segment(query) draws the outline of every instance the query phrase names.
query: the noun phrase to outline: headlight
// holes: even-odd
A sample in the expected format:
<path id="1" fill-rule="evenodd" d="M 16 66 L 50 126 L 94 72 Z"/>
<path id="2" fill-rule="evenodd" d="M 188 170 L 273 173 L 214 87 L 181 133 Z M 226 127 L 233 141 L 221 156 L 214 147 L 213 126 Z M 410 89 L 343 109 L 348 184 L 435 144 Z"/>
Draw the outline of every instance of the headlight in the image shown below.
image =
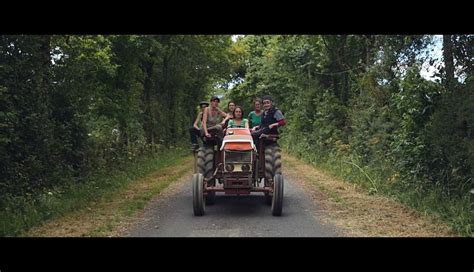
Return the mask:
<path id="1" fill-rule="evenodd" d="M 234 165 L 230 163 L 227 163 L 225 167 L 226 171 L 228 172 L 232 172 L 234 169 Z"/>
<path id="2" fill-rule="evenodd" d="M 243 164 L 241 168 L 243 170 L 241 171 L 248 172 L 250 171 L 250 167 L 249 164 Z"/>

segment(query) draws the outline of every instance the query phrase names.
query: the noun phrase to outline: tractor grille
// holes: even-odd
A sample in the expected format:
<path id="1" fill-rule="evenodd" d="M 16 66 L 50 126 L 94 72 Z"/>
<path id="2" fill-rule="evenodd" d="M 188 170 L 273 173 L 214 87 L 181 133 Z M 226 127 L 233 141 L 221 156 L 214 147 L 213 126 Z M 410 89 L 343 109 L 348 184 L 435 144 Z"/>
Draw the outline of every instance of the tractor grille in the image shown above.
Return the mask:
<path id="1" fill-rule="evenodd" d="M 224 157 L 225 163 L 251 163 L 252 161 L 252 151 L 225 151 L 225 159 Z"/>

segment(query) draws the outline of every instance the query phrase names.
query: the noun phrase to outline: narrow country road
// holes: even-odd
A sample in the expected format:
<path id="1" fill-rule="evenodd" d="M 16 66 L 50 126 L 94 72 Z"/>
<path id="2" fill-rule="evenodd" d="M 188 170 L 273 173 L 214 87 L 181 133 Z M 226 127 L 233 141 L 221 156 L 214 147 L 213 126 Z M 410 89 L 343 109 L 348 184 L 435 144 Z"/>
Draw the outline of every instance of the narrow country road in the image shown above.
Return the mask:
<path id="1" fill-rule="evenodd" d="M 143 219 L 124 235 L 130 237 L 330 237 L 341 236 L 342 232 L 337 230 L 334 226 L 323 224 L 318 218 L 320 209 L 305 191 L 291 180 L 291 176 L 285 176 L 284 201 L 283 215 L 279 217 L 271 216 L 271 207 L 264 203 L 263 194 L 252 194 L 248 196 L 231 196 L 217 193 L 216 202 L 213 206 L 206 206 L 206 214 L 201 217 L 193 216 L 191 181 L 191 176 L 186 175 L 181 178 L 175 186 L 174 192 L 167 194 L 162 198 L 150 204 L 143 214 Z"/>

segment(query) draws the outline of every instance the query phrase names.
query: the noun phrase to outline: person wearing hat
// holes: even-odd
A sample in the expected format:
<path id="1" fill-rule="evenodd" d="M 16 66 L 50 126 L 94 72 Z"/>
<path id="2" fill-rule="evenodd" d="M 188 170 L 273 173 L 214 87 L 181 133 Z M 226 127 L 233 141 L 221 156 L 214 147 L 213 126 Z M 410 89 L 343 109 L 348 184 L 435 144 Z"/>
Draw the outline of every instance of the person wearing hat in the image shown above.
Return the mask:
<path id="1" fill-rule="evenodd" d="M 264 112 L 262 117 L 261 122 L 251 134 L 253 138 L 255 144 L 258 150 L 259 139 L 262 134 L 278 134 L 278 127 L 283 126 L 287 123 L 281 111 L 273 105 L 273 101 L 270 95 L 266 95 L 262 97 L 262 100 L 264 108 Z"/>
<path id="2" fill-rule="evenodd" d="M 209 102 L 203 101 L 199 103 L 200 107 L 200 111 L 196 118 L 194 124 L 192 125 L 194 126 L 189 128 L 189 132 L 191 137 L 192 149 L 196 151 L 199 147 L 198 141 L 198 137 L 201 136 L 201 129 L 198 125 L 199 121 L 200 122 L 202 127 L 202 125 L 203 111 L 209 106 Z"/>
<path id="3" fill-rule="evenodd" d="M 227 114 L 218 107 L 220 100 L 217 96 L 213 96 L 210 101 L 211 101 L 211 105 L 204 110 L 203 114 L 203 118 L 202 127 L 203 133 L 206 138 L 210 138 L 211 136 L 210 132 L 217 134 L 219 141 L 223 138 L 222 118 L 226 118 Z"/>

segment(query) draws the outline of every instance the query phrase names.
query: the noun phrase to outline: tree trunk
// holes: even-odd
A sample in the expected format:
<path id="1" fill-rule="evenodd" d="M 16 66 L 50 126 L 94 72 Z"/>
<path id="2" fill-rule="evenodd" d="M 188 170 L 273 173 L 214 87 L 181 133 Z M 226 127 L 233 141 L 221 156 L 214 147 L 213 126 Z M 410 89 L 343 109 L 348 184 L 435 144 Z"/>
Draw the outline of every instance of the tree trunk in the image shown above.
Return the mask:
<path id="1" fill-rule="evenodd" d="M 451 35 L 443 35 L 443 55 L 445 67 L 445 80 L 444 84 L 446 88 L 448 91 L 452 91 L 454 86 L 455 81 L 454 80 L 454 69 L 453 50 L 453 46 L 451 38 Z"/>
<path id="2" fill-rule="evenodd" d="M 341 71 L 343 70 L 347 70 L 349 68 L 345 65 L 346 61 L 346 52 L 345 48 L 347 43 L 347 35 L 343 35 L 341 39 L 340 55 L 339 53 L 340 58 L 337 59 L 339 59 Z M 349 72 L 346 72 L 342 74 L 342 83 L 341 96 L 341 100 L 344 105 L 347 105 L 348 99 L 348 78 L 347 73 Z"/>
<path id="3" fill-rule="evenodd" d="M 152 94 L 151 96 L 153 85 L 153 63 L 147 62 L 142 65 L 145 71 L 144 92 L 143 90 L 142 102 L 144 106 L 143 122 L 146 138 L 147 143 L 154 146 L 154 132 L 153 125 L 154 121 L 152 109 L 151 110 Z"/>
<path id="4" fill-rule="evenodd" d="M 374 43 L 373 39 L 374 39 L 372 35 L 365 35 L 365 50 L 366 56 L 365 61 L 366 71 L 368 71 L 373 61 L 373 51 Z"/>

